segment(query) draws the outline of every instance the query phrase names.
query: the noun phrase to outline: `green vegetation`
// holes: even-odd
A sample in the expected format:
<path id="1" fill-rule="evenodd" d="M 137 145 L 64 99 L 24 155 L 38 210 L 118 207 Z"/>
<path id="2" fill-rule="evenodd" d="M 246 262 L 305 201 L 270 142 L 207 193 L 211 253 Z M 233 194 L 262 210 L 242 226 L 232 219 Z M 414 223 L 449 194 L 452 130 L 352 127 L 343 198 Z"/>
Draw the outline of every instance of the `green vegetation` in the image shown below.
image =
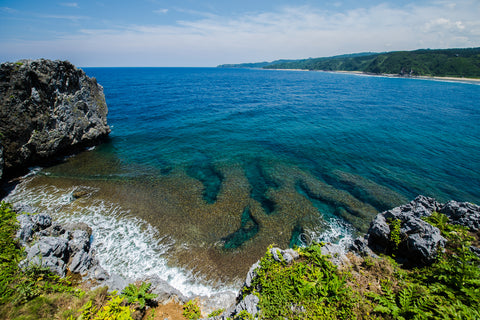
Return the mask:
<path id="1" fill-rule="evenodd" d="M 208 317 L 213 317 L 221 315 L 225 310 L 226 309 L 217 309 L 219 310 L 215 310 L 208 315 Z"/>
<path id="2" fill-rule="evenodd" d="M 138 288 L 135 284 L 130 284 L 123 290 L 122 294 L 122 298 L 126 299 L 127 303 L 131 304 L 137 302 L 142 310 L 144 309 L 148 303 L 151 303 L 153 299 L 157 297 L 157 295 L 148 292 L 151 286 L 151 283 L 147 283 L 143 282 Z"/>
<path id="3" fill-rule="evenodd" d="M 389 241 L 390 239 L 390 245 L 393 251 L 399 250 L 398 249 L 398 247 L 401 241 L 401 233 L 400 235 L 401 221 L 398 219 L 390 219 L 388 222 L 390 230 Z"/>
<path id="4" fill-rule="evenodd" d="M 259 305 L 261 309 L 261 318 L 266 319 L 286 318 L 291 319 L 355 319 L 354 313 L 355 297 L 353 291 L 347 286 L 345 277 L 321 252 L 321 244 L 313 244 L 309 247 L 300 249 L 301 261 L 289 265 L 285 262 L 276 262 L 269 250 L 261 260 L 258 275 L 253 281 L 251 289 L 244 291 L 244 295 L 253 293 L 259 296 L 260 300 Z"/>
<path id="5" fill-rule="evenodd" d="M 404 269 L 388 256 L 379 258 L 349 256 L 351 264 L 338 268 L 321 251 L 322 244 L 315 243 L 305 248 L 297 248 L 300 258 L 289 264 L 283 259 L 275 260 L 269 249 L 262 259 L 251 287 L 244 289 L 243 295 L 258 295 L 260 311 L 255 317 L 245 311 L 236 315 L 234 319 L 438 319 L 480 319 L 480 259 L 470 250 L 470 246 L 478 240 L 466 228 L 450 224 L 446 215 L 434 212 L 426 221 L 439 228 L 448 241 L 445 250 L 440 253 L 435 263 L 427 267 L 411 269 Z M 70 320 L 133 319 L 154 319 L 156 309 L 145 313 L 146 307 L 156 295 L 149 294 L 150 284 L 128 285 L 120 296 L 115 292 L 109 293 L 106 287 L 84 292 L 67 279 L 62 279 L 37 266 L 22 270 L 17 266 L 24 254 L 14 237 L 17 227 L 16 217 L 10 205 L 2 202 L 0 208 L 0 319 L 66 319 Z M 197 301 L 188 301 L 183 307 L 183 316 L 188 319 L 200 319 L 201 313 Z M 398 240 L 399 220 L 389 221 L 392 232 L 390 239 L 393 246 Z M 217 310 L 208 315 L 212 317 L 220 314 L 225 310 Z"/>
<path id="6" fill-rule="evenodd" d="M 184 317 L 190 320 L 195 320 L 200 318 L 201 317 L 201 313 L 200 309 L 197 304 L 196 301 L 189 300 L 183 307 L 183 313 L 182 313 Z"/>
<path id="7" fill-rule="evenodd" d="M 426 49 L 411 51 L 402 51 L 382 53 L 363 53 L 321 58 L 311 58 L 307 59 L 282 62 L 276 61 L 264 65 L 258 66 L 267 69 L 296 69 L 313 70 L 336 71 L 356 71 L 377 74 L 390 74 L 408 76 L 429 76 L 452 77 L 480 78 L 480 47 L 478 48 L 450 49 L 440 49 L 434 50 Z M 252 67 L 246 64 L 228 65 L 238 67 Z"/>
<path id="8" fill-rule="evenodd" d="M 448 241 L 445 251 L 441 253 L 435 263 L 427 267 L 412 269 L 404 269 L 388 256 L 377 259 L 367 257 L 363 259 L 351 256 L 351 265 L 338 270 L 321 252 L 321 244 L 315 243 L 308 247 L 298 249 L 301 258 L 289 265 L 285 262 L 275 261 L 269 250 L 262 259 L 259 270 L 251 288 L 242 293 L 259 295 L 260 319 L 286 318 L 291 319 L 480 319 L 480 259 L 469 249 L 474 239 L 466 228 L 448 223 L 448 217 L 435 212 L 427 221 L 441 230 L 443 235 Z M 400 224 L 399 220 L 389 220 L 392 232 L 390 238 L 393 252 L 398 247 Z"/>

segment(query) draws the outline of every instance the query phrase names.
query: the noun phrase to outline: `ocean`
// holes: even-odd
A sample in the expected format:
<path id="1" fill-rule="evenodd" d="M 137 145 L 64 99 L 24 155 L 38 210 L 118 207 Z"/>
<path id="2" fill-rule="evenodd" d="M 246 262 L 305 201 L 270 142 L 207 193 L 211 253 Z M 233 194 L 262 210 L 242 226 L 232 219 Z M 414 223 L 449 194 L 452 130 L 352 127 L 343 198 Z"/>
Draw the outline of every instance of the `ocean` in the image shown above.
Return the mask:
<path id="1" fill-rule="evenodd" d="M 93 244 L 102 266 L 109 272 L 132 278 L 144 275 L 158 275 L 185 294 L 209 294 L 226 289 L 234 291 L 239 288 L 250 266 L 261 257 L 271 244 L 284 248 L 319 241 L 339 243 L 346 246 L 352 239 L 366 231 L 371 220 L 377 213 L 407 202 L 421 194 L 434 197 L 440 201 L 454 200 L 480 203 L 480 85 L 465 83 L 320 72 L 207 68 L 84 68 L 85 72 L 103 86 L 109 110 L 108 123 L 113 129 L 108 142 L 66 159 L 60 164 L 47 168 L 34 168 L 5 200 L 30 204 L 39 212 L 49 212 L 59 221 L 84 221 L 93 227 Z"/>

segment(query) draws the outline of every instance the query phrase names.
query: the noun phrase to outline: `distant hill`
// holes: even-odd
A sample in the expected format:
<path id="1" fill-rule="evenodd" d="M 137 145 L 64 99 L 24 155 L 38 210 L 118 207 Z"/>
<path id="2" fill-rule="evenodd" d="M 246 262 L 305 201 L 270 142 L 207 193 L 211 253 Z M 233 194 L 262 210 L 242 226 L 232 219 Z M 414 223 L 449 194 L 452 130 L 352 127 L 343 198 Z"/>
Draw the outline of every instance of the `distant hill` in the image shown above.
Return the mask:
<path id="1" fill-rule="evenodd" d="M 475 48 L 447 49 L 424 49 L 412 51 L 400 51 L 381 53 L 362 53 L 320 58 L 312 58 L 299 60 L 263 62 L 263 65 L 247 64 L 229 65 L 236 67 L 255 67 L 269 69 L 296 69 L 313 70 L 336 71 L 357 71 L 375 74 L 393 74 L 397 75 L 457 77 L 480 78 L 480 47 Z"/>
<path id="2" fill-rule="evenodd" d="M 296 61 L 300 61 L 298 60 L 287 60 L 283 59 L 281 60 L 277 60 L 270 62 L 260 62 L 252 63 L 232 64 L 225 64 L 219 65 L 216 67 L 223 68 L 263 68 L 271 65 L 278 64 L 287 63 Z"/>

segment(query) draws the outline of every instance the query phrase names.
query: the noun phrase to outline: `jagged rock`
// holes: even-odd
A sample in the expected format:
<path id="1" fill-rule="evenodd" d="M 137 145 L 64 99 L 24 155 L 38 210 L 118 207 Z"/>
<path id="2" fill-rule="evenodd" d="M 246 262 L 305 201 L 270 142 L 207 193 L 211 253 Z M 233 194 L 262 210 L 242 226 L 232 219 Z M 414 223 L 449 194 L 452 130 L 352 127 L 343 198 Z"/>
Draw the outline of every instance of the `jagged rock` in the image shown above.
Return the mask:
<path id="1" fill-rule="evenodd" d="M 100 267 L 94 257 L 94 253 L 91 247 L 91 238 L 92 230 L 86 223 L 69 223 L 62 225 L 52 220 L 50 216 L 46 214 L 20 214 L 16 216 L 20 226 L 17 232 L 17 237 L 26 248 L 27 257 L 21 265 L 30 265 L 34 264 L 49 268 L 55 273 L 62 276 L 66 274 L 67 269 L 74 273 L 78 273 L 83 275 L 90 274 L 92 278 L 99 280 L 104 280 L 109 277 L 107 272 Z M 17 206 L 17 212 L 22 211 L 29 208 L 22 206 Z"/>
<path id="2" fill-rule="evenodd" d="M 189 299 L 181 293 L 181 292 L 170 285 L 164 280 L 156 276 L 146 277 L 141 279 L 140 281 L 145 282 L 151 283 L 150 292 L 157 295 L 157 296 L 154 300 L 161 304 L 167 303 L 173 300 L 182 304 L 186 303 Z"/>
<path id="3" fill-rule="evenodd" d="M 439 229 L 422 220 L 422 218 L 431 215 L 433 211 L 437 211 L 443 206 L 434 199 L 423 196 L 419 196 L 409 203 L 381 213 L 376 216 L 363 240 L 359 239 L 355 242 L 354 248 L 364 253 L 369 254 L 364 245 L 366 243 L 374 252 L 387 253 L 394 251 L 398 259 L 402 259 L 404 263 L 411 265 L 425 265 L 433 262 L 437 255 L 438 250 L 445 246 L 446 240 L 442 237 Z M 400 242 L 396 249 L 393 245 L 390 237 L 392 230 L 391 225 L 396 220 L 400 222 L 399 234 L 398 234 Z"/>
<path id="4" fill-rule="evenodd" d="M 270 252 L 275 260 L 279 262 L 285 261 L 288 265 L 289 264 L 299 257 L 299 253 L 292 249 L 290 249 L 282 250 L 282 249 L 275 247 L 270 249 Z"/>
<path id="5" fill-rule="evenodd" d="M 22 243 L 31 241 L 33 235 L 37 230 L 36 231 L 37 226 L 36 225 L 32 220 L 30 215 L 26 214 L 20 214 L 22 215 L 17 215 L 17 222 L 18 220 L 20 226 L 18 230 L 17 231 L 16 236 Z"/>
<path id="6" fill-rule="evenodd" d="M 88 274 L 88 278 L 91 278 L 99 281 L 103 281 L 107 280 L 110 276 L 107 271 L 100 266 L 98 264 L 92 267 L 91 268 Z M 91 262 L 94 264 L 95 260 Z"/>
<path id="7" fill-rule="evenodd" d="M 343 246 L 336 244 L 328 243 L 321 247 L 321 253 L 330 257 L 329 259 L 333 264 L 338 266 L 347 265 L 349 260 L 346 256 L 344 247 Z"/>
<path id="8" fill-rule="evenodd" d="M 87 231 L 81 230 L 74 230 L 72 233 L 71 239 L 69 242 L 69 246 L 71 251 L 76 253 L 77 252 L 82 252 L 80 251 L 88 252 L 90 249 L 90 239 L 91 233 L 90 235 Z"/>
<path id="9" fill-rule="evenodd" d="M 74 273 L 85 274 L 91 266 L 93 258 L 89 252 L 81 250 L 83 251 L 78 251 L 74 254 L 73 255 L 69 264 L 69 270 Z"/>
<path id="10" fill-rule="evenodd" d="M 246 279 L 244 285 L 246 288 L 250 288 L 252 284 L 253 279 L 257 276 L 257 270 L 260 266 L 260 262 L 258 260 L 256 263 L 251 266 L 247 274 Z"/>
<path id="11" fill-rule="evenodd" d="M 46 229 L 52 225 L 52 219 L 49 215 L 43 214 L 36 214 L 31 216 L 32 222 L 36 224 L 40 230 Z"/>
<path id="12" fill-rule="evenodd" d="M 259 297 L 253 294 L 250 294 L 246 296 L 235 306 L 235 308 L 233 312 L 230 316 L 234 316 L 244 310 L 251 314 L 251 315 L 255 316 L 259 310 L 258 305 L 259 301 Z"/>
<path id="13" fill-rule="evenodd" d="M 467 227 L 471 231 L 475 232 L 480 230 L 480 206 L 470 203 L 466 202 L 448 201 L 443 207 L 438 211 L 448 216 L 452 223 L 461 225 Z"/>
<path id="14" fill-rule="evenodd" d="M 68 241 L 65 239 L 57 237 L 43 237 L 31 246 L 26 248 L 27 256 L 25 260 L 27 265 L 35 264 L 50 268 L 55 273 L 61 276 L 64 276 L 66 272 L 66 262 L 68 258 Z"/>
<path id="15" fill-rule="evenodd" d="M 6 62 L 0 65 L 0 126 L 2 129 L 3 163 L 3 177 L 7 171 L 25 168 L 31 165 L 48 161 L 57 155 L 71 153 L 84 147 L 93 145 L 108 135 L 110 131 L 106 121 L 106 117 L 108 112 L 102 87 L 97 83 L 95 78 L 90 78 L 81 70 L 77 68 L 67 61 L 40 60 L 21 60 L 15 63 Z"/>
<path id="16" fill-rule="evenodd" d="M 207 315 L 216 310 L 223 309 L 231 309 L 235 302 L 236 294 L 230 291 L 225 291 L 206 296 L 199 296 L 194 298 L 197 302 L 198 305 L 202 311 L 202 314 L 207 314 Z M 209 319 L 224 319 L 226 317 L 218 316 L 210 318 Z M 229 313 L 224 311 L 223 316 L 225 316 Z"/>

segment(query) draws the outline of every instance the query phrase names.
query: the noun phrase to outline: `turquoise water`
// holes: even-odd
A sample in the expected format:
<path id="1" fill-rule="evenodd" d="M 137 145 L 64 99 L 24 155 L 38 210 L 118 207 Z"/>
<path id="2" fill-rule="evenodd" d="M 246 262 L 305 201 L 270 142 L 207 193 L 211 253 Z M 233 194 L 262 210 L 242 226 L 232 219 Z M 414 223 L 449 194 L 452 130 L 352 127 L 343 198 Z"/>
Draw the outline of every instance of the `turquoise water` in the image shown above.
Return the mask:
<path id="1" fill-rule="evenodd" d="M 128 218 L 132 225 L 146 224 L 137 233 L 140 240 L 148 228 L 155 230 L 157 246 L 149 259 L 163 259 L 170 268 L 179 268 L 198 281 L 214 286 L 218 282 L 236 283 L 272 242 L 283 247 L 313 240 L 343 242 L 366 230 L 371 219 L 377 212 L 393 207 L 422 194 L 444 201 L 451 199 L 480 203 L 480 86 L 473 84 L 315 72 L 201 68 L 85 68 L 86 73 L 103 85 L 109 110 L 108 121 L 112 128 L 110 142 L 69 159 L 63 164 L 45 169 L 19 187 L 31 196 L 26 201 L 42 209 L 39 194 L 50 199 L 49 209 L 66 219 L 82 219 L 93 214 L 92 202 L 116 207 L 114 216 L 118 219 Z M 73 200 L 67 196 L 80 187 L 91 191 L 86 199 Z M 99 240 L 99 248 L 111 256 L 113 251 Z M 111 216 L 109 209 L 104 209 L 103 216 Z M 145 247 L 153 242 L 146 238 Z"/>

